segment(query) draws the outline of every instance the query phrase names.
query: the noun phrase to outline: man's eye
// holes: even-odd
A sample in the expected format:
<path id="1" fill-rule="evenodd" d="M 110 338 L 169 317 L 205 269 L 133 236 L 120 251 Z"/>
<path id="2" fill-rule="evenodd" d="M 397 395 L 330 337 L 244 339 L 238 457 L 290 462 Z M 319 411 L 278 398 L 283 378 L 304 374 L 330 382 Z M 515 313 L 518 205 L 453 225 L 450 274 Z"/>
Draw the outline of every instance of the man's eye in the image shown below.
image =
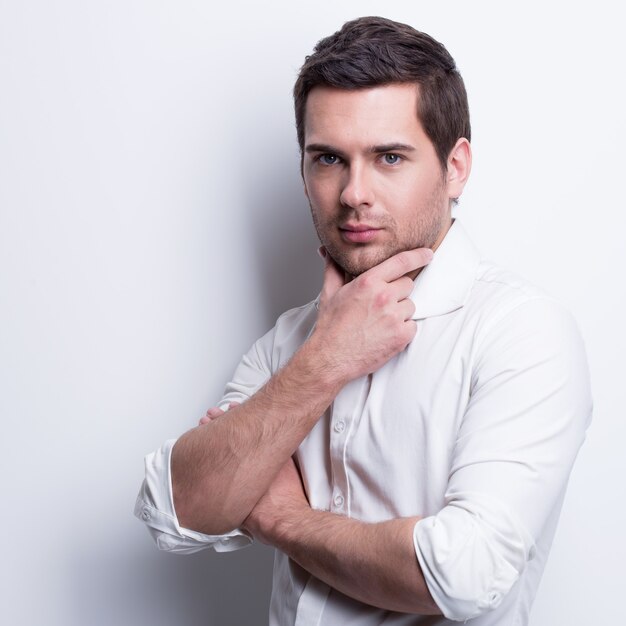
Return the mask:
<path id="1" fill-rule="evenodd" d="M 397 164 L 400 160 L 401 158 L 398 154 L 389 153 L 383 155 L 384 161 L 386 164 L 393 165 Z"/>
<path id="2" fill-rule="evenodd" d="M 318 157 L 319 162 L 325 165 L 332 165 L 338 162 L 339 159 L 338 159 L 337 155 L 329 154 L 323 154 Z"/>

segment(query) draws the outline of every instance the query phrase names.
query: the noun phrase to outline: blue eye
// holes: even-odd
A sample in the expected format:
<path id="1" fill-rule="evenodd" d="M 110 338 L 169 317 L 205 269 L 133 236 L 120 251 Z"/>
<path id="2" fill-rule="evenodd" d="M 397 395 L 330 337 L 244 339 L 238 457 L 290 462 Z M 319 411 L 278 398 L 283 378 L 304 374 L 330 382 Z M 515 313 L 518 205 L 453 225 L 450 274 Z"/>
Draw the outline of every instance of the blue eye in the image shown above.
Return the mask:
<path id="1" fill-rule="evenodd" d="M 322 164 L 327 165 L 332 165 L 338 162 L 339 159 L 338 159 L 337 155 L 331 154 L 323 154 L 319 156 L 319 160 Z"/>
<path id="2" fill-rule="evenodd" d="M 394 165 L 400 161 L 400 156 L 396 154 L 390 153 L 384 155 L 384 159 L 385 163 L 390 165 Z"/>

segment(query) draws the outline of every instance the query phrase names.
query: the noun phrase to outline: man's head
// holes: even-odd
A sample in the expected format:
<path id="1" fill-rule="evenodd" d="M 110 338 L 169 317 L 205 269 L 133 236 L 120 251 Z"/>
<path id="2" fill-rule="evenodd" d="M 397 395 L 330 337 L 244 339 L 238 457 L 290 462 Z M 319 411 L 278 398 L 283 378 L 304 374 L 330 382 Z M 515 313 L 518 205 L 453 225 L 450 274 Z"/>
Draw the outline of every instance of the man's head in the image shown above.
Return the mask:
<path id="1" fill-rule="evenodd" d="M 463 137 L 471 142 L 471 131 L 468 102 L 464 84 L 453 59 L 444 46 L 425 33 L 419 32 L 410 26 L 379 17 L 363 17 L 346 23 L 336 33 L 319 41 L 312 55 L 306 57 L 294 87 L 294 101 L 297 134 L 301 152 L 305 145 L 305 112 L 308 95 L 315 86 L 326 86 L 349 90 L 399 83 L 412 83 L 419 86 L 419 98 L 416 113 L 426 134 L 433 144 L 444 171 L 448 155 L 458 139 Z"/>
<path id="2" fill-rule="evenodd" d="M 358 275 L 400 251 L 420 247 L 436 248 L 449 228 L 451 204 L 461 193 L 471 165 L 469 114 L 464 86 L 453 60 L 444 48 L 430 37 L 407 26 L 381 18 L 363 18 L 348 23 L 338 32 L 318 43 L 313 54 L 307 58 L 294 88 L 297 130 L 302 154 L 302 174 L 314 221 L 320 240 L 336 263 L 350 275 Z"/>

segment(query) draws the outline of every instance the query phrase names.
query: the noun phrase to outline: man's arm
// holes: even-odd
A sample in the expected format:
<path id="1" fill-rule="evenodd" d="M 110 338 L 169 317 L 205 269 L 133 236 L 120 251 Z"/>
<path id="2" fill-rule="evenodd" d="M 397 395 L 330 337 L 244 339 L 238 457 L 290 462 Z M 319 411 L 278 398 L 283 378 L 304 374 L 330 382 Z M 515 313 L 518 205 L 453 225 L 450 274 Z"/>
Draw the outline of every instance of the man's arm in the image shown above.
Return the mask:
<path id="1" fill-rule="evenodd" d="M 254 537 L 279 548 L 312 574 L 351 597 L 382 608 L 421 613 L 441 612 L 449 619 L 463 621 L 496 609 L 518 580 L 540 546 L 534 545 L 546 528 L 556 523 L 569 473 L 590 420 L 591 400 L 584 348 L 574 321 L 560 306 L 545 298 L 534 298 L 512 308 L 487 330 L 476 359 L 473 389 L 456 442 L 444 507 L 434 515 L 393 520 L 377 524 L 366 524 L 334 514 L 307 509 L 294 468 L 286 467 L 243 525 Z"/>
<path id="2" fill-rule="evenodd" d="M 413 529 L 420 517 L 400 518 L 373 524 L 310 508 L 303 491 L 298 471 L 290 459 L 280 471 L 270 488 L 245 521 L 244 528 L 261 541 L 278 548 L 313 575 L 339 591 L 359 601 L 388 610 L 428 615 L 441 613 L 429 592 L 416 557 L 413 542 Z"/>
<path id="3" fill-rule="evenodd" d="M 182 526 L 212 535 L 223 533 L 239 526 L 268 488 L 279 471 L 330 404 L 341 388 L 349 381 L 376 370 L 406 346 L 414 336 L 417 325 L 410 319 L 415 305 L 408 299 L 414 283 L 406 274 L 427 264 L 432 258 L 431 250 L 419 249 L 397 254 L 345 285 L 343 275 L 327 256 L 318 318 L 314 332 L 286 366 L 278 372 L 247 402 L 230 410 L 228 414 L 185 433 L 173 448 L 171 462 L 173 499 L 177 517 Z"/>
<path id="4" fill-rule="evenodd" d="M 174 505 L 180 525 L 210 535 L 221 534 L 239 526 L 276 474 L 326 409 L 341 387 L 317 366 L 315 344 L 311 343 L 296 353 L 288 365 L 279 372 L 247 402 L 230 410 L 224 415 L 183 435 L 173 447 L 171 465 Z"/>

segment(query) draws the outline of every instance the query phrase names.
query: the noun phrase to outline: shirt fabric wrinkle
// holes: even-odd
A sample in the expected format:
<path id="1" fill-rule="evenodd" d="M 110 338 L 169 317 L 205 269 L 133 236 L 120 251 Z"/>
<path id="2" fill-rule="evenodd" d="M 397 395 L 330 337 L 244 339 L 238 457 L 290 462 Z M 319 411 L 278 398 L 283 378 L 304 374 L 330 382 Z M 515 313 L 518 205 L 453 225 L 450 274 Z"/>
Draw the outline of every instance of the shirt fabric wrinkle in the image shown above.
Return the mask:
<path id="1" fill-rule="evenodd" d="M 397 517 L 422 516 L 412 532 L 415 553 L 427 585 L 443 616 L 418 616 L 386 611 L 355 601 L 313 577 L 277 550 L 269 618 L 271 625 L 327 626 L 344 622 L 364 626 L 440 625 L 469 620 L 477 626 L 525 625 L 550 548 L 571 468 L 590 421 L 592 404 L 584 346 L 572 317 L 558 302 L 524 280 L 482 259 L 460 223 L 455 220 L 432 260 L 417 277 L 412 294 L 418 331 L 410 345 L 376 372 L 346 385 L 302 442 L 295 455 L 311 507 L 373 523 Z M 251 544 L 252 538 L 243 529 L 212 537 L 178 526 L 171 493 L 170 456 L 174 439 L 146 457 L 146 474 L 134 512 L 147 525 L 159 548 L 185 554 L 208 548 L 227 552 Z M 245 402 L 289 359 L 313 331 L 319 299 L 280 315 L 274 328 L 258 340 L 240 362 L 218 405 L 225 410 L 232 401 Z"/>

